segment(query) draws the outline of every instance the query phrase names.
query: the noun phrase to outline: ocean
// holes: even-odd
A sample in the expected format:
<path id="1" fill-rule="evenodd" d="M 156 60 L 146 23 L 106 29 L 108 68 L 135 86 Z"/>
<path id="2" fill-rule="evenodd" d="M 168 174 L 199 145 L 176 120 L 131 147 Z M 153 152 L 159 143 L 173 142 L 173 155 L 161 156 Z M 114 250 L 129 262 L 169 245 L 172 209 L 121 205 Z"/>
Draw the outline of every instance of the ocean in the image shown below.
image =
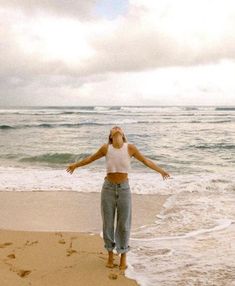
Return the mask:
<path id="1" fill-rule="evenodd" d="M 126 275 L 137 280 L 140 285 L 147 286 L 213 286 L 235 286 L 235 107 L 215 106 L 99 106 L 51 107 L 12 107 L 0 109 L 0 191 L 59 191 L 100 192 L 105 174 L 105 157 L 75 170 L 72 175 L 66 172 L 67 166 L 97 151 L 101 145 L 108 142 L 109 132 L 113 125 L 121 125 L 129 142 L 135 144 L 140 152 L 171 174 L 171 179 L 163 180 L 160 174 L 150 169 L 134 158 L 131 158 L 131 170 L 128 176 L 132 193 L 144 194 L 165 194 L 169 196 L 161 211 L 152 223 L 132 230 L 130 242 L 132 248 L 128 254 L 129 267 L 126 271 Z"/>

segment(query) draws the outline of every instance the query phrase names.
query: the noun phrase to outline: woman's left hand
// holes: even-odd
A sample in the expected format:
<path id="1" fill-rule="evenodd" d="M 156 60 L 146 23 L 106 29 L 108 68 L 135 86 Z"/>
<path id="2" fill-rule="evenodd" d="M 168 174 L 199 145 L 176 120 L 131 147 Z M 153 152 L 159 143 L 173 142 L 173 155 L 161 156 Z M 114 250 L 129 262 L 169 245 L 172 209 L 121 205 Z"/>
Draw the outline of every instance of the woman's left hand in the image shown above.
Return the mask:
<path id="1" fill-rule="evenodd" d="M 76 164 L 70 164 L 66 170 L 68 172 L 72 174 L 76 168 Z"/>

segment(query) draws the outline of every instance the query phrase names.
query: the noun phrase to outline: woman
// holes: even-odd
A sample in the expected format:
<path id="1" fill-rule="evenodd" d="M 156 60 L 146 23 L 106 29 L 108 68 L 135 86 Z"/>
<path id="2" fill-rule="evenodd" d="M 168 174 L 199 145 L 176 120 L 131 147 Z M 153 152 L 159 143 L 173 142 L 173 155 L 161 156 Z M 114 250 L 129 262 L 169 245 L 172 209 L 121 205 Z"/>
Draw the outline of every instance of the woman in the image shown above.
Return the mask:
<path id="1" fill-rule="evenodd" d="M 131 223 L 131 216 L 132 210 L 131 195 L 128 176 L 128 172 L 130 165 L 130 158 L 133 156 L 148 167 L 156 171 L 162 175 L 163 179 L 170 177 L 170 175 L 145 156 L 141 154 L 135 145 L 128 143 L 123 131 L 120 127 L 114 126 L 110 131 L 108 144 L 103 144 L 97 152 L 92 155 L 87 157 L 79 162 L 77 162 L 68 166 L 67 171 L 72 174 L 75 169 L 88 164 L 104 156 L 106 157 L 106 162 L 107 174 L 104 180 L 101 193 L 101 211 L 103 223 L 103 232 L 104 246 L 108 252 L 108 261 L 106 266 L 112 268 L 114 267 L 113 260 L 113 250 L 116 246 L 117 253 L 121 253 L 119 268 L 123 270 L 127 268 L 126 259 L 126 253 L 130 250 L 129 242 Z M 114 234 L 114 221 L 116 208 L 117 210 L 117 219 L 116 228 Z"/>

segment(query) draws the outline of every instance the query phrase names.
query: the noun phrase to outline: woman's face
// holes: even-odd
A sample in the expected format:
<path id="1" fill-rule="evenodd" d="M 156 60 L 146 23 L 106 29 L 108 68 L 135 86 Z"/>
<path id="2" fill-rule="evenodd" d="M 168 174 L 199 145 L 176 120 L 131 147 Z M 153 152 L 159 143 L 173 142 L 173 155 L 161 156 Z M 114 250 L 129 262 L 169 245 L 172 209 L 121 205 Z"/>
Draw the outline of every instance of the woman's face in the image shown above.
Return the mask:
<path id="1" fill-rule="evenodd" d="M 120 133 L 122 136 L 124 134 L 123 130 L 119 127 L 118 126 L 114 126 L 111 130 L 111 136 L 113 137 L 116 133 Z"/>

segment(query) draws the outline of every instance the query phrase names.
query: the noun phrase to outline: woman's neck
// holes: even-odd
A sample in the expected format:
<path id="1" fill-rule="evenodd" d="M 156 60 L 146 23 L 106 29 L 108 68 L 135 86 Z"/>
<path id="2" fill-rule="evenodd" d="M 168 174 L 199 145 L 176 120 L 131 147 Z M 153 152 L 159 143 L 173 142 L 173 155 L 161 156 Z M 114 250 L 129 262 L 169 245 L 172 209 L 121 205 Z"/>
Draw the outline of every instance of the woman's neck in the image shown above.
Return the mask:
<path id="1" fill-rule="evenodd" d="M 117 148 L 121 148 L 124 142 L 121 134 L 116 134 L 118 135 L 113 136 L 113 140 L 112 143 L 113 147 Z"/>

